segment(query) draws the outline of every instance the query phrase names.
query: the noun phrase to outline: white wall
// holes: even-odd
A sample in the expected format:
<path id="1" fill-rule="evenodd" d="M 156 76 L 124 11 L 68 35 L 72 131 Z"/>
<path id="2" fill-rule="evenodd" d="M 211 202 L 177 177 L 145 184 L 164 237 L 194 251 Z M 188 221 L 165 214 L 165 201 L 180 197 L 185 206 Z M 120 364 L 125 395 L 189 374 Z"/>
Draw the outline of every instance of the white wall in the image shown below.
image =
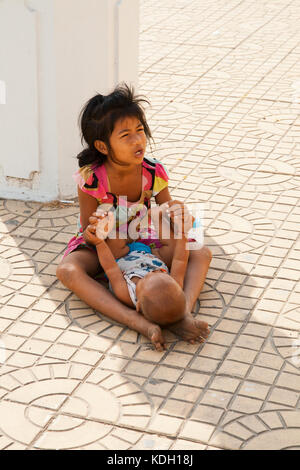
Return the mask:
<path id="1" fill-rule="evenodd" d="M 82 147 L 79 136 L 78 117 L 83 104 L 96 92 L 107 93 L 121 80 L 138 86 L 138 52 L 139 0 L 1 0 L 0 5 L 0 197 L 41 201 L 70 198 L 76 196 L 76 188 L 71 175 L 77 170 L 76 156 Z"/>

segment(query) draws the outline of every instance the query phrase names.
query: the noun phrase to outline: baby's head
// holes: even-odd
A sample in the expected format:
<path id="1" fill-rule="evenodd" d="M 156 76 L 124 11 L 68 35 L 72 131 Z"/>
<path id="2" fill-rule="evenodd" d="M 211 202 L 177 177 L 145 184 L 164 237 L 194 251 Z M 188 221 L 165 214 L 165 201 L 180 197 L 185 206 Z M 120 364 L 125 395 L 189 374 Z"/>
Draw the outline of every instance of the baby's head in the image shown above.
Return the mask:
<path id="1" fill-rule="evenodd" d="M 186 304 L 185 294 L 180 286 L 169 274 L 158 271 L 155 271 L 148 274 L 137 283 L 136 290 L 137 304 L 136 309 L 143 314 L 146 319 L 162 326 L 168 325 L 176 322 L 182 319 L 185 314 Z"/>
<path id="2" fill-rule="evenodd" d="M 145 142 L 153 138 L 147 122 L 142 104 L 149 101 L 135 94 L 133 89 L 124 84 L 117 86 L 111 93 L 105 96 L 100 94 L 96 95 L 87 102 L 82 111 L 80 117 L 81 139 L 83 143 L 84 140 L 88 147 L 78 155 L 79 165 L 81 167 L 91 163 L 102 164 L 109 157 L 114 157 L 114 151 L 112 143 L 112 135 L 117 126 L 119 131 L 128 126 L 128 120 L 131 121 L 132 128 L 137 129 L 138 135 L 141 135 L 138 127 L 144 131 Z M 126 141 L 123 137 L 122 144 Z M 121 135 L 116 136 L 121 139 Z"/>

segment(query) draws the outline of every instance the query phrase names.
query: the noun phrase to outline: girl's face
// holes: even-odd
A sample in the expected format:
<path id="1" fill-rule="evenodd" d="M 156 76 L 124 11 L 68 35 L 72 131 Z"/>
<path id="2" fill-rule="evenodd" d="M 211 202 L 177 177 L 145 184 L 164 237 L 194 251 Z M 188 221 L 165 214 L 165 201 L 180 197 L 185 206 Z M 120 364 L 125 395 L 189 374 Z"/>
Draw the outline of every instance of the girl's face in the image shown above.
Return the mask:
<path id="1" fill-rule="evenodd" d="M 112 161 L 121 165 L 126 166 L 134 164 L 140 164 L 143 160 L 147 144 L 147 140 L 142 123 L 135 117 L 126 117 L 126 118 L 118 120 L 111 135 L 110 140 L 111 151 L 110 153 L 105 145 L 105 152 Z"/>

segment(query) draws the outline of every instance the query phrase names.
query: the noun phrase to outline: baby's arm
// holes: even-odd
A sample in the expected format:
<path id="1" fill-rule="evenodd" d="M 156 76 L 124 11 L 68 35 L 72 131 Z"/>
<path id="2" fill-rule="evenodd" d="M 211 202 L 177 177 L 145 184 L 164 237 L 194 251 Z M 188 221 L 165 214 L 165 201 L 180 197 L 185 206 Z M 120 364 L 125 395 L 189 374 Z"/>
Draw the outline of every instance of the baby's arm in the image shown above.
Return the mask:
<path id="1" fill-rule="evenodd" d="M 95 246 L 97 251 L 99 261 L 111 284 L 115 296 L 122 302 L 131 307 L 133 306 L 128 290 L 127 284 L 110 248 L 105 241 L 105 239 L 112 228 L 114 223 L 114 218 L 112 213 L 94 216 L 89 219 L 91 223 L 86 229 L 85 233 L 85 237 L 87 241 Z M 119 322 L 123 322 L 121 318 Z"/>
<path id="2" fill-rule="evenodd" d="M 110 249 L 107 244 L 104 240 L 101 240 L 97 243 L 96 248 L 97 252 L 99 261 L 111 284 L 114 293 L 117 298 L 122 302 L 131 307 L 133 306 L 128 290 L 127 284 L 121 271 Z"/>
<path id="3" fill-rule="evenodd" d="M 159 256 L 164 262 L 167 257 L 169 262 L 170 263 L 166 263 L 170 269 L 170 274 L 178 283 L 182 288 L 183 285 L 189 257 L 189 251 L 187 247 L 187 241 L 185 231 L 190 227 L 186 223 L 184 208 L 183 204 L 170 206 L 170 202 L 167 202 L 151 211 L 152 219 L 156 230 L 159 236 L 162 246 L 156 253 L 152 253 Z M 175 234 L 170 226 L 171 216 L 172 218 Z M 168 217 L 168 211 L 172 212 Z"/>
<path id="4" fill-rule="evenodd" d="M 186 206 L 180 201 L 176 200 L 172 200 L 168 187 L 166 187 L 159 193 L 155 196 L 155 198 L 156 204 L 160 206 L 168 202 L 170 207 L 179 205 L 184 206 L 185 214 L 185 221 L 189 224 L 191 219 L 192 223 L 192 225 L 195 221 L 194 217 L 190 214 Z M 173 229 L 173 213 L 171 213 L 171 225 Z"/>
<path id="5" fill-rule="evenodd" d="M 155 207 L 149 210 L 148 213 L 150 217 L 150 220 L 154 227 L 159 239 L 161 244 L 161 248 L 152 248 L 152 253 L 163 261 L 168 267 L 170 270 L 174 254 L 176 240 L 174 238 L 174 234 L 172 229 L 170 225 L 170 221 L 165 218 L 165 212 L 167 208 L 167 204 L 163 207 Z"/>

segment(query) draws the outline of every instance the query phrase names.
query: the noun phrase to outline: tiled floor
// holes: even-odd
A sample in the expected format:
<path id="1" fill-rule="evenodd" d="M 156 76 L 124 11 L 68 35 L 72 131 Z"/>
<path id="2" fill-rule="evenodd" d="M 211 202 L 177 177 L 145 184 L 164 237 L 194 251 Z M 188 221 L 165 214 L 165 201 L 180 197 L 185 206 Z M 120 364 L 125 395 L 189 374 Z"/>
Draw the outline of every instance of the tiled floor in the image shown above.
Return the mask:
<path id="1" fill-rule="evenodd" d="M 190 345 L 167 334 L 168 350 L 163 353 L 153 351 L 146 339 L 96 313 L 67 290 L 55 277 L 55 270 L 68 241 L 75 231 L 79 205 L 48 205 L 0 200 L 0 449 L 300 449 L 300 286 L 299 282 L 300 164 L 300 30 L 300 5 L 298 0 L 141 0 L 140 91 L 150 99 L 152 106 L 147 113 L 156 144 L 152 151 L 169 169 L 172 195 L 190 204 L 203 203 L 207 244 L 214 255 L 205 286 L 194 311 L 211 325 L 212 333 L 205 345 Z"/>

